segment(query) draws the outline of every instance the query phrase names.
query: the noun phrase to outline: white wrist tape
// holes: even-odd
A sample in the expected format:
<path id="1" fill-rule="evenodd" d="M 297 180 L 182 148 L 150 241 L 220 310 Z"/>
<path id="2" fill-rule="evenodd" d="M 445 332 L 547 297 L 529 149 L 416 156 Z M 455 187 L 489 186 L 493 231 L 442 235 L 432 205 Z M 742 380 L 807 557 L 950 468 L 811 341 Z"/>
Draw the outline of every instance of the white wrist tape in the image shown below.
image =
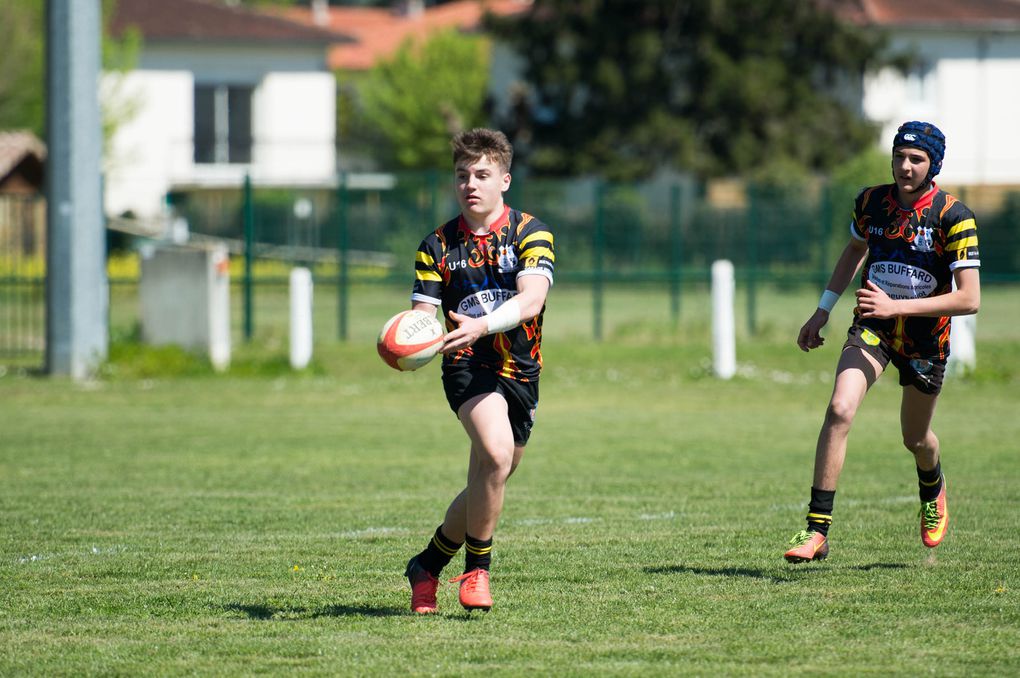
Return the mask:
<path id="1" fill-rule="evenodd" d="M 520 306 L 516 299 L 510 299 L 486 316 L 487 326 L 487 334 L 492 334 L 504 332 L 515 327 L 521 323 L 521 311 Z"/>
<path id="2" fill-rule="evenodd" d="M 826 289 L 822 294 L 817 307 L 830 313 L 840 295 L 828 289 Z"/>

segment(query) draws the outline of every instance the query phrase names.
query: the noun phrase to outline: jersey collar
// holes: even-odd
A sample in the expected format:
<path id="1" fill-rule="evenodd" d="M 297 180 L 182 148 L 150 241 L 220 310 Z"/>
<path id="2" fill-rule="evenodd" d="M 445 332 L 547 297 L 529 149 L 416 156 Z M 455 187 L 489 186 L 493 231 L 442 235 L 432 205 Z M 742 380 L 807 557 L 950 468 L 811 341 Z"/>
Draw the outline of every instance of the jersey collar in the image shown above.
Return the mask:
<path id="1" fill-rule="evenodd" d="M 459 228 L 463 230 L 465 234 L 477 237 L 484 237 L 490 234 L 499 232 L 504 227 L 509 225 L 510 206 L 505 204 L 502 214 L 495 221 L 490 224 L 488 233 L 478 234 L 474 233 L 471 227 L 461 214 L 458 218 Z"/>
<path id="2" fill-rule="evenodd" d="M 910 206 L 905 207 L 899 202 L 897 190 L 895 183 L 892 187 L 893 197 L 893 203 L 897 206 L 900 211 L 907 212 L 920 212 L 930 207 L 939 188 L 933 180 L 929 189 Z"/>

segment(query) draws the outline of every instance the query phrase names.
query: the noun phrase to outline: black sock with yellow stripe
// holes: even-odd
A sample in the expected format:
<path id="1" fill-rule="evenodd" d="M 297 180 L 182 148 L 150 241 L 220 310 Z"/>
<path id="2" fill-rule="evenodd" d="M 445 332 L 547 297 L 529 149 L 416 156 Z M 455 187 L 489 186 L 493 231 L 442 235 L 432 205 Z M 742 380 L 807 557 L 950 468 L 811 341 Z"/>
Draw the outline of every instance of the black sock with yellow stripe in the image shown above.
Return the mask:
<path id="1" fill-rule="evenodd" d="M 478 540 L 469 535 L 466 535 L 465 547 L 466 551 L 465 562 L 465 573 L 480 568 L 489 571 L 491 562 L 491 552 L 493 541 L 491 537 L 486 540 Z"/>
<path id="2" fill-rule="evenodd" d="M 919 495 L 922 502 L 934 501 L 938 496 L 942 488 L 943 482 L 940 460 L 933 469 L 926 471 L 917 467 L 917 471 L 919 488 Z"/>
<path id="3" fill-rule="evenodd" d="M 442 570 L 450 561 L 460 548 L 461 544 L 450 540 L 444 536 L 440 525 L 425 550 L 416 556 L 418 563 L 435 577 L 439 577 Z"/>
<path id="4" fill-rule="evenodd" d="M 835 491 L 823 490 L 811 487 L 811 499 L 809 505 L 809 511 L 807 515 L 807 530 L 818 532 L 826 536 L 832 521 L 832 513 Z"/>

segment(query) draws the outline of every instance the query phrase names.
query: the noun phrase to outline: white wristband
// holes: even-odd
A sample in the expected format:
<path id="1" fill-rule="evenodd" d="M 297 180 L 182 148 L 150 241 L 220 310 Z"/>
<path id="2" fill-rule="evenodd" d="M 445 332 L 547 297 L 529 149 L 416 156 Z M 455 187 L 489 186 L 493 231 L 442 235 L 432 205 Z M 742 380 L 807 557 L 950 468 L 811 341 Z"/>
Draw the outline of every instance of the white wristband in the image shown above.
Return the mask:
<path id="1" fill-rule="evenodd" d="M 487 334 L 492 334 L 504 332 L 515 327 L 521 323 L 521 311 L 520 306 L 516 299 L 509 299 L 492 312 L 485 316 L 487 323 Z"/>
<path id="2" fill-rule="evenodd" d="M 826 288 L 822 294 L 818 304 L 818 308 L 830 312 L 838 300 L 840 295 Z"/>

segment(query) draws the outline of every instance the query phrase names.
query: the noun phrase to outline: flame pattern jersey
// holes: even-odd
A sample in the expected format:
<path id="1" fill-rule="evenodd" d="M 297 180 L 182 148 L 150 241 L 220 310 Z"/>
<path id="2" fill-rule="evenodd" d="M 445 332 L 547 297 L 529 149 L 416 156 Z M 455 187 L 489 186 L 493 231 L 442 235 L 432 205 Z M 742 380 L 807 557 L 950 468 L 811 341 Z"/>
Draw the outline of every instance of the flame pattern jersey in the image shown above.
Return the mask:
<path id="1" fill-rule="evenodd" d="M 980 266 L 977 230 L 974 215 L 964 204 L 935 185 L 911 207 L 905 208 L 897 202 L 894 183 L 864 189 L 856 199 L 850 228 L 852 237 L 867 242 L 869 252 L 861 276 L 861 287 L 870 279 L 893 299 L 920 298 L 945 294 L 951 292 L 953 271 L 959 268 Z M 855 323 L 870 329 L 879 335 L 897 352 L 905 357 L 944 360 L 949 356 L 950 317 L 901 316 L 885 320 L 859 318 L 855 307 Z"/>
<path id="2" fill-rule="evenodd" d="M 547 225 L 530 215 L 506 206 L 500 219 L 493 223 L 488 233 L 477 235 L 472 232 L 462 217 L 450 220 L 424 238 L 417 252 L 412 300 L 441 306 L 448 330 L 456 327 L 448 315 L 451 310 L 474 318 L 486 315 L 517 294 L 517 278 L 528 275 L 543 275 L 552 285 L 555 260 L 553 234 Z M 520 381 L 538 380 L 542 364 L 541 347 L 544 308 L 535 318 L 503 333 L 483 336 L 469 348 L 444 357 L 444 365 L 459 364 L 490 369 L 503 376 Z"/>

